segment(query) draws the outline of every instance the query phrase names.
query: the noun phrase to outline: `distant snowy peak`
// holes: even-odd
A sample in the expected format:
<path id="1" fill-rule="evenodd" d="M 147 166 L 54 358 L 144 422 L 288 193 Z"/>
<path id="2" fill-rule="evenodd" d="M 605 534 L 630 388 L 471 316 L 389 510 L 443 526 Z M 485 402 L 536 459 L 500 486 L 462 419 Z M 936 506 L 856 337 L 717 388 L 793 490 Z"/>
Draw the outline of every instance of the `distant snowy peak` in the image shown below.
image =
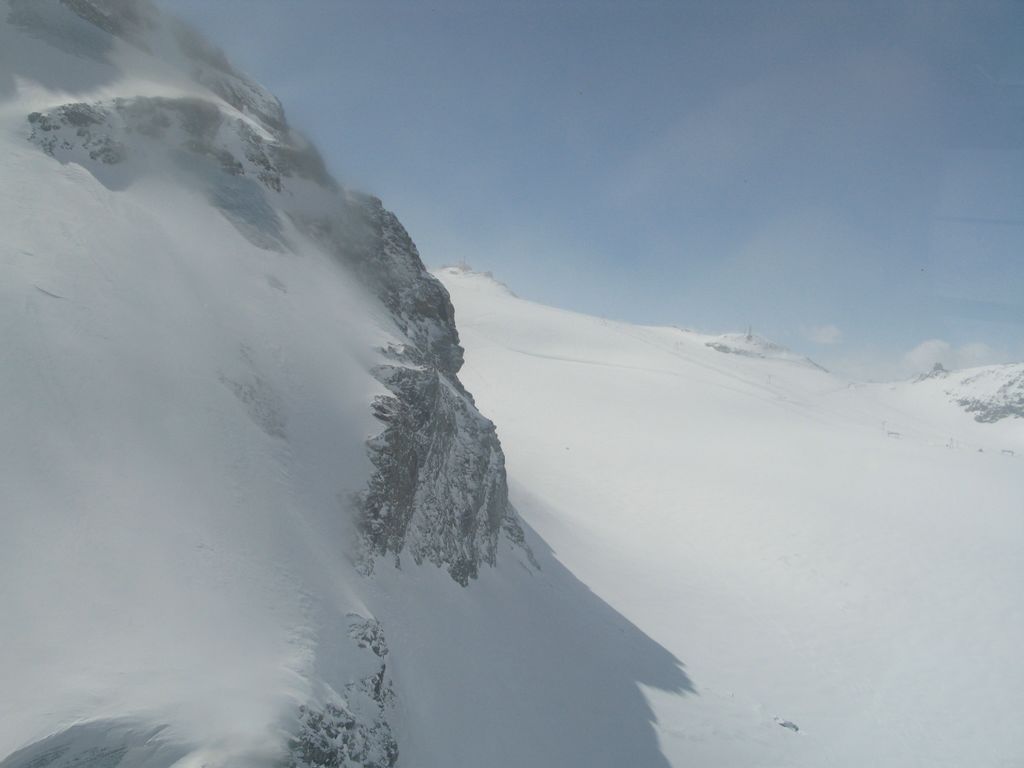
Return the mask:
<path id="1" fill-rule="evenodd" d="M 950 401 L 958 405 L 973 416 L 977 422 L 992 423 L 1011 418 L 1024 418 L 1024 363 L 980 367 L 949 372 L 938 364 L 930 373 L 917 377 L 915 385 L 940 388 Z"/>
<path id="2" fill-rule="evenodd" d="M 931 370 L 926 373 L 923 373 L 919 375 L 914 379 L 915 383 L 937 378 L 943 378 L 949 375 L 950 372 L 941 364 L 943 363 L 936 362 Z"/>
<path id="3" fill-rule="evenodd" d="M 709 347 L 721 353 L 738 355 L 748 357 L 787 361 L 816 368 L 825 372 L 827 370 L 813 361 L 763 337 L 748 333 L 726 333 L 715 337 L 704 343 Z"/>
<path id="4" fill-rule="evenodd" d="M 395 332 L 381 347 L 372 374 L 389 390 L 371 408 L 384 430 L 367 444 L 376 473 L 362 498 L 361 529 L 368 553 L 362 569 L 372 570 L 372 558 L 406 552 L 445 568 L 464 586 L 484 564 L 494 564 L 500 535 L 520 536 L 508 501 L 503 456 L 492 424 L 479 414 L 457 375 L 464 359 L 446 289 L 424 268 L 415 245 L 401 223 L 375 197 L 345 189 L 332 178 L 315 147 L 288 126 L 279 101 L 259 85 L 234 69 L 223 53 L 185 23 L 164 14 L 149 0 L 10 0 L 4 39 L 17 46 L 15 75 L 24 82 L 26 139 L 62 164 L 81 166 L 110 191 L 124 191 L 144 177 L 158 177 L 198 192 L 252 244 L 266 251 L 302 253 L 311 245 L 341 263 L 383 306 Z M 91 76 L 86 87 L 65 87 L 75 68 Z"/>

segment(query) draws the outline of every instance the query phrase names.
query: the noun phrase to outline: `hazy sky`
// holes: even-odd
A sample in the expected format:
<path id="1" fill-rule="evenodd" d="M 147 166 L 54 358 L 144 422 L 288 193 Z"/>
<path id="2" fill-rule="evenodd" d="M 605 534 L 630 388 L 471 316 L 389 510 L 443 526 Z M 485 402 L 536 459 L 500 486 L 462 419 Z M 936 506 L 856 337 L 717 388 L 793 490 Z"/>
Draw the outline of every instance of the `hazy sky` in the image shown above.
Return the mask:
<path id="1" fill-rule="evenodd" d="M 899 376 L 940 359 L 949 367 L 1024 358 L 1024 3 L 943 2 L 471 2 L 291 0 L 161 0 L 161 4 L 196 22 L 234 61 L 280 96 L 293 124 L 316 140 L 339 179 L 379 195 L 403 220 L 430 266 L 460 261 L 490 271 L 527 298 L 609 317 L 714 330 L 754 329 L 853 376 Z"/>

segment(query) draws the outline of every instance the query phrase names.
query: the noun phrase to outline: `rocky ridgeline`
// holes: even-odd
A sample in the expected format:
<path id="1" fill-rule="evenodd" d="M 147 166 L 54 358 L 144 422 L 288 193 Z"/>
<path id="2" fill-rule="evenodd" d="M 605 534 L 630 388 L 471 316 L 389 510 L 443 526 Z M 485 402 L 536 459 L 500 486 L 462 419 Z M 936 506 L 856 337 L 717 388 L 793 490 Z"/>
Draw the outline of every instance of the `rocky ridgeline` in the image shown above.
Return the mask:
<path id="1" fill-rule="evenodd" d="M 466 587 L 484 565 L 494 564 L 502 537 L 525 551 L 524 533 L 509 503 L 503 453 L 493 424 L 481 415 L 457 376 L 464 359 L 447 290 L 426 270 L 405 227 L 376 198 L 347 190 L 333 180 L 315 148 L 289 127 L 277 99 L 233 69 L 223 55 L 188 26 L 164 17 L 149 0 L 9 0 L 7 21 L 44 43 L 67 49 L 75 55 L 105 59 L 114 37 L 174 64 L 200 86 L 193 95 L 175 98 L 129 93 L 99 101 L 74 101 L 26 115 L 28 140 L 58 162 L 79 164 L 110 189 L 123 189 L 151 171 L 201 190 L 214 208 L 256 246 L 288 253 L 311 241 L 346 267 L 380 302 L 391 321 L 390 342 L 379 351 L 373 373 L 387 391 L 369 404 L 382 429 L 366 444 L 374 471 L 355 508 L 361 544 L 360 569 L 369 576 L 380 559 L 399 562 L 402 555 L 446 569 L 457 583 Z M 288 744 L 288 764 L 296 768 L 389 767 L 396 763 L 399 748 L 387 719 L 395 697 L 387 671 L 387 645 L 377 621 L 354 617 L 349 634 L 369 662 L 355 663 L 346 689 L 321 691 L 300 707 Z M 96 757 L 113 766 L 135 750 L 170 750 L 169 765 L 178 755 L 150 724 L 110 721 L 70 729 L 5 760 L 3 768 L 79 765 Z M 261 406 L 260 381 L 223 379 L 268 434 L 286 441 L 286 424 Z"/>
<path id="2" fill-rule="evenodd" d="M 388 648 L 382 628 L 376 620 L 350 614 L 349 637 L 362 649 L 368 662 L 366 671 L 347 685 L 344 692 L 334 694 L 333 699 L 319 706 L 302 705 L 299 712 L 299 726 L 295 735 L 289 742 L 289 767 L 294 768 L 390 768 L 397 762 L 399 749 L 387 719 L 388 712 L 393 708 L 395 696 L 387 671 Z"/>
<path id="3" fill-rule="evenodd" d="M 503 453 L 492 423 L 482 416 L 456 375 L 464 362 L 451 304 L 445 288 L 426 270 L 408 232 L 377 198 L 346 190 L 332 179 L 315 147 L 289 129 L 277 99 L 233 70 L 223 55 L 185 25 L 164 20 L 147 0 L 60 0 L 65 10 L 144 50 L 166 47 L 169 39 L 189 66 L 194 80 L 211 90 L 210 98 L 132 95 L 94 103 L 75 102 L 27 115 L 32 143 L 60 161 L 80 163 L 111 188 L 123 187 L 152 167 L 184 174 L 205 191 L 210 201 L 242 234 L 259 247 L 288 252 L 295 232 L 313 241 L 344 264 L 383 303 L 394 323 L 397 341 L 381 351 L 381 362 L 373 371 L 390 393 L 371 404 L 384 429 L 367 444 L 375 473 L 359 502 L 364 572 L 372 572 L 375 558 L 409 553 L 415 560 L 445 567 L 457 582 L 466 586 L 484 564 L 493 564 L 503 530 L 514 543 L 522 543 L 522 531 L 508 502 Z M 42 24 L 46 19 L 23 8 L 19 24 Z"/>
<path id="4" fill-rule="evenodd" d="M 399 748 L 387 718 L 396 702 L 388 670 L 388 649 L 381 626 L 376 620 L 350 614 L 348 618 L 348 633 L 354 653 L 348 660 L 352 679 L 340 691 L 326 690 L 313 702 L 301 705 L 283 753 L 270 763 L 288 768 L 392 768 L 398 760 Z M 119 765 L 173 765 L 189 756 L 195 746 L 178 742 L 169 726 L 131 717 L 95 720 L 73 725 L 0 760 L 2 768 L 114 768 Z M 253 757 L 255 765 L 267 764 L 266 754 Z"/>
<path id="5" fill-rule="evenodd" d="M 995 365 L 959 371 L 948 371 L 940 362 L 936 362 L 931 370 L 914 378 L 914 384 L 932 381 L 939 382 L 950 401 L 958 405 L 973 416 L 976 421 L 983 423 L 993 423 L 1009 418 L 1024 418 L 1024 364 Z"/>
<path id="6" fill-rule="evenodd" d="M 976 422 L 991 423 L 1008 418 L 1024 418 L 1024 366 L 1005 366 L 1000 368 L 990 369 L 964 380 L 962 384 L 969 385 L 983 378 L 991 378 L 1001 373 L 994 389 L 990 394 L 982 396 L 962 396 L 956 398 L 956 402 L 975 418 Z"/>

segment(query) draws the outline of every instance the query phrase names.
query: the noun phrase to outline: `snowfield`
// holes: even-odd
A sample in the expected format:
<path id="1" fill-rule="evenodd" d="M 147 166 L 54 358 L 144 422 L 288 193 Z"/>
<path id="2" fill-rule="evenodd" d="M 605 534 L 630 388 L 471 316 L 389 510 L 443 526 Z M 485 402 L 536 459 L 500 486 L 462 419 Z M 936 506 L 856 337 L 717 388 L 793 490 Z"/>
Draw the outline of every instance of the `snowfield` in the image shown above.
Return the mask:
<path id="1" fill-rule="evenodd" d="M 338 185 L 268 92 L 235 70 L 216 48 L 145 0 L 0 0 L 0 768 L 618 768 L 824 766 L 1019 766 L 1024 755 L 1024 417 L 1024 365 L 946 372 L 892 385 L 851 384 L 765 339 L 619 324 L 521 301 L 491 278 L 455 268 L 437 272 L 455 301 L 425 269 L 410 236 L 380 201 Z"/>
<path id="2" fill-rule="evenodd" d="M 452 295 L 467 361 L 463 377 L 484 413 L 495 420 L 506 453 L 512 499 L 522 516 L 551 546 L 558 560 L 602 598 L 685 664 L 697 695 L 677 696 L 644 685 L 662 750 L 673 766 L 1012 766 L 1024 759 L 1024 424 L 1020 417 L 981 424 L 954 401 L 961 381 L 1003 380 L 1020 369 L 981 369 L 938 379 L 891 384 L 851 384 L 758 337 L 704 335 L 679 329 L 632 326 L 539 305 L 516 297 L 490 277 L 456 267 L 436 271 Z"/>
<path id="3" fill-rule="evenodd" d="M 0 755 L 84 718 L 144 715 L 190 743 L 247 743 L 247 755 L 277 749 L 274 731 L 283 711 L 312 693 L 301 673 L 319 642 L 318 602 L 330 594 L 342 612 L 364 610 L 328 579 L 340 553 L 324 552 L 324 540 L 349 541 L 336 499 L 361 487 L 369 468 L 362 442 L 377 429 L 365 405 L 380 388 L 360 358 L 359 334 L 372 338 L 373 322 L 354 323 L 362 298 L 336 266 L 314 252 L 286 255 L 253 247 L 198 193 L 153 177 L 124 191 L 110 191 L 77 164 L 61 165 L 28 144 L 24 115 L 13 102 L 0 105 L 0 153 L 4 157 L 0 208 L 5 236 L 0 251 L 0 358 L 2 526 L 0 550 L 0 598 L 3 603 L 0 712 Z M 350 329 L 326 356 L 321 336 L 324 325 Z"/>

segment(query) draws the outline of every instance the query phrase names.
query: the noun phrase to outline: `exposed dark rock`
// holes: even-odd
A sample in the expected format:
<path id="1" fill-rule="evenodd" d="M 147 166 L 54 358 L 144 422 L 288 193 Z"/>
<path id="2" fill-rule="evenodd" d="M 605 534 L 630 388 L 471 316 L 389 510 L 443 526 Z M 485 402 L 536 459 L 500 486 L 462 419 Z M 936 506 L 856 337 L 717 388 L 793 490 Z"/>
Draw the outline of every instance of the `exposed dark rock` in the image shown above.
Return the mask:
<path id="1" fill-rule="evenodd" d="M 780 726 L 789 730 L 793 731 L 795 733 L 800 731 L 799 726 L 793 722 L 789 720 L 785 720 L 780 718 L 775 718 L 775 722 Z"/>
<path id="2" fill-rule="evenodd" d="M 290 742 L 290 768 L 392 768 L 398 760 L 398 746 L 386 721 L 380 721 L 368 726 L 362 724 L 350 710 L 340 705 L 329 703 L 320 709 L 313 709 L 303 706 L 300 710 L 300 731 Z"/>
<path id="3" fill-rule="evenodd" d="M 13 753 L 0 761 L 0 768 L 116 768 L 120 765 L 172 765 L 187 754 L 187 748 L 164 739 L 166 728 L 127 718 L 98 720 L 74 725 Z"/>
<path id="4" fill-rule="evenodd" d="M 31 141 L 62 162 L 81 162 L 112 188 L 123 188 L 152 155 L 165 154 L 178 171 L 191 175 L 206 192 L 211 203 L 250 241 L 262 249 L 288 250 L 280 213 L 286 214 L 298 230 L 342 263 L 383 304 L 394 324 L 395 343 L 381 353 L 383 359 L 373 372 L 389 391 L 371 405 L 384 430 L 367 444 L 375 473 L 358 502 L 358 526 L 364 541 L 363 571 L 372 572 L 374 557 L 410 554 L 417 563 L 428 562 L 444 568 L 463 586 L 476 577 L 482 564 L 494 564 L 499 540 L 503 534 L 517 546 L 526 546 L 508 499 L 503 454 L 493 424 L 481 415 L 457 376 L 463 362 L 452 304 L 444 287 L 425 269 L 414 242 L 396 217 L 377 198 L 342 189 L 330 176 L 316 148 L 287 131 L 276 100 L 235 73 L 222 55 L 198 36 L 178 30 L 177 39 L 223 88 L 243 88 L 226 101 L 257 119 L 255 123 L 237 116 L 213 99 L 140 97 L 89 104 L 74 103 L 30 115 Z M 76 13 L 114 35 L 139 34 L 150 24 L 146 0 L 67 0 Z M 233 378 L 223 380 L 266 433 L 284 437 L 284 419 L 257 382 Z M 318 203 L 310 208 L 296 207 L 293 186 L 312 182 Z M 133 160 L 125 174 L 108 176 L 102 168 L 124 162 L 131 155 Z"/>
<path id="5" fill-rule="evenodd" d="M 101 108 L 83 103 L 74 103 L 61 106 L 47 114 L 33 112 L 27 118 L 33 129 L 30 138 L 48 154 L 55 157 L 60 151 L 69 152 L 77 147 L 83 149 L 91 160 L 110 165 L 118 163 L 126 158 L 125 145 L 102 128 L 109 115 Z"/>
<path id="6" fill-rule="evenodd" d="M 1024 392 L 1008 393 L 1003 397 L 986 400 L 973 398 L 958 398 L 957 403 L 969 413 L 973 414 L 976 421 L 984 423 L 993 423 L 1006 418 L 1024 418 Z"/>
<path id="7" fill-rule="evenodd" d="M 359 647 L 373 654 L 380 661 L 375 664 L 372 672 L 347 685 L 344 692 L 321 706 L 303 705 L 299 711 L 299 725 L 296 733 L 289 743 L 289 768 L 391 768 L 397 762 L 399 750 L 387 718 L 394 702 L 394 694 L 387 673 L 386 659 L 388 651 L 382 628 L 377 620 L 349 614 L 349 635 Z"/>
<path id="8" fill-rule="evenodd" d="M 1024 418 L 1024 366 L 998 366 L 985 369 L 980 373 L 963 380 L 960 384 L 977 387 L 982 391 L 970 395 L 960 394 L 955 390 L 948 392 L 958 405 L 973 416 L 976 421 L 984 423 L 992 423 L 1009 418 Z M 989 389 L 989 393 L 984 393 L 984 389 Z"/>
<path id="9" fill-rule="evenodd" d="M 369 648 L 377 657 L 384 658 L 389 652 L 383 630 L 379 622 L 374 619 L 364 619 L 356 614 L 350 614 L 349 637 L 356 641 L 357 645 L 361 648 Z"/>
<path id="10" fill-rule="evenodd" d="M 931 379 L 946 377 L 950 372 L 945 368 L 941 362 L 936 362 L 928 373 L 920 374 L 915 380 L 915 382 L 919 382 Z"/>
<path id="11" fill-rule="evenodd" d="M 454 310 L 446 290 L 425 268 L 414 243 L 396 217 L 375 197 L 346 191 L 339 210 L 330 216 L 310 217 L 297 213 L 292 215 L 297 226 L 353 270 L 361 280 L 388 308 L 398 328 L 411 342 L 411 353 L 418 358 L 409 362 L 432 366 L 452 378 L 456 386 L 462 388 L 455 378 L 463 363 L 463 355 L 454 321 Z"/>
<path id="12" fill-rule="evenodd" d="M 384 431 L 369 444 L 376 472 L 362 500 L 361 528 L 370 552 L 378 554 L 410 552 L 417 563 L 427 561 L 446 568 L 457 582 L 464 585 L 477 576 L 481 564 L 493 564 L 504 519 L 512 514 L 508 503 L 504 459 L 493 424 L 478 413 L 465 393 L 434 368 L 396 365 L 378 367 L 377 375 L 393 394 L 374 401 L 374 413 L 385 425 Z"/>

